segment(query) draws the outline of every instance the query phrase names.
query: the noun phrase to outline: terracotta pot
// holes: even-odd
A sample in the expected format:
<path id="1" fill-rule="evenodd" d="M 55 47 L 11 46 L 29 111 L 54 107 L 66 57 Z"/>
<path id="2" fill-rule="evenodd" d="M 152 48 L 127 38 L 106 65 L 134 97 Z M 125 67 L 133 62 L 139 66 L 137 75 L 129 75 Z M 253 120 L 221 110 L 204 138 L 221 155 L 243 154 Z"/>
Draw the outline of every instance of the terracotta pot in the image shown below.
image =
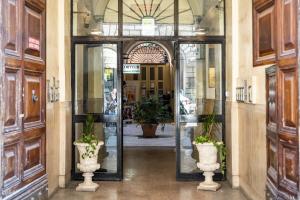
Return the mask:
<path id="1" fill-rule="evenodd" d="M 152 138 L 156 137 L 156 131 L 158 124 L 143 124 L 141 125 L 143 132 L 143 137 L 148 138 Z"/>

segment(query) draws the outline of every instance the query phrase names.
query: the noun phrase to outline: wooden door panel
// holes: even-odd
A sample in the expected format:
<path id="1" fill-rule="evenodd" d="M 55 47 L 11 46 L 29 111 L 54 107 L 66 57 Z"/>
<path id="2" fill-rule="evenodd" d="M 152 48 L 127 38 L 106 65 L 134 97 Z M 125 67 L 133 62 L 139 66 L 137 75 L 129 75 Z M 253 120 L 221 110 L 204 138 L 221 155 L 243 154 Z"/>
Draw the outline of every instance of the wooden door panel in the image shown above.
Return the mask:
<path id="1" fill-rule="evenodd" d="M 45 109 L 44 105 L 44 101 L 43 101 L 45 96 L 44 92 L 44 75 L 43 73 L 35 72 L 31 72 L 25 71 L 24 78 L 24 124 L 25 128 L 40 126 L 44 124 L 44 113 Z"/>
<path id="2" fill-rule="evenodd" d="M 6 190 L 16 186 L 20 184 L 21 182 L 21 165 L 20 146 L 18 139 L 16 142 L 9 144 L 5 144 L 4 147 L 4 154 L 3 152 L 4 158 L 4 187 Z"/>
<path id="3" fill-rule="evenodd" d="M 274 67 L 268 69 L 266 80 L 267 94 L 267 129 L 272 132 L 275 132 L 276 134 L 277 128 L 277 92 L 276 94 L 277 86 L 277 79 L 276 72 L 277 74 L 276 67 Z"/>
<path id="4" fill-rule="evenodd" d="M 5 23 L 6 31 L 4 45 L 5 49 L 4 49 L 6 54 L 12 55 L 20 58 L 21 56 L 21 36 L 20 32 L 21 32 L 20 26 L 21 20 L 21 8 L 22 2 L 19 0 L 4 0 L 5 10 Z"/>
<path id="5" fill-rule="evenodd" d="M 274 1 L 275 0 L 253 0 L 254 7 L 261 6 L 259 5 L 264 5 Z"/>
<path id="6" fill-rule="evenodd" d="M 281 92 L 279 96 L 279 103 L 280 131 L 288 132 L 294 134 L 296 134 L 297 122 L 298 102 L 297 97 L 298 92 L 297 91 L 297 83 L 298 85 L 297 76 L 297 71 L 296 67 L 293 66 L 291 67 L 280 68 L 279 73 L 279 89 Z"/>
<path id="7" fill-rule="evenodd" d="M 267 161 L 267 172 L 268 178 L 272 181 L 274 185 L 277 185 L 278 181 L 278 172 L 277 174 L 278 168 L 277 145 L 277 137 L 275 140 L 272 138 L 268 137 L 267 140 L 267 152 L 268 156 Z"/>
<path id="8" fill-rule="evenodd" d="M 278 177 L 278 148 L 277 143 L 278 139 L 277 130 L 277 122 L 278 118 L 277 113 L 277 70 L 276 66 L 273 66 L 266 69 L 266 110 L 267 144 L 266 148 L 267 152 L 267 191 L 266 195 L 267 199 L 277 197 Z"/>
<path id="9" fill-rule="evenodd" d="M 281 1 L 277 1 L 278 5 L 277 7 L 278 25 L 278 39 L 278 51 L 278 55 L 281 57 L 290 56 L 288 57 L 295 56 L 296 56 L 297 38 L 297 29 L 296 31 L 297 23 L 297 0 L 279 0 Z"/>
<path id="10" fill-rule="evenodd" d="M 279 142 L 279 193 L 281 193 L 281 195 L 285 194 L 289 196 L 293 196 L 296 197 L 298 189 L 297 184 L 298 186 L 298 171 L 299 167 L 298 162 L 298 157 L 297 146 L 295 146 L 295 145 L 280 139 Z"/>
<path id="11" fill-rule="evenodd" d="M 254 56 L 254 65 L 257 65 L 273 63 L 275 62 L 276 54 L 276 48 L 275 31 L 276 25 L 274 15 L 275 17 L 275 8 L 274 1 L 269 1 L 265 3 L 256 7 L 255 7 L 253 15 L 254 17 L 253 23 L 254 25 L 254 30 L 253 28 L 254 34 L 253 33 L 254 46 L 253 50 Z"/>
<path id="12" fill-rule="evenodd" d="M 4 132 L 6 133 L 14 131 L 21 131 L 21 121 L 19 117 L 21 113 L 21 94 L 22 96 L 21 87 L 21 76 L 20 69 L 14 69 L 6 68 L 5 72 L 4 81 L 4 87 L 6 92 L 4 94 L 5 105 L 4 122 Z"/>
<path id="13" fill-rule="evenodd" d="M 32 4 L 27 2 L 26 4 L 25 2 L 25 8 L 24 13 L 25 11 L 24 36 L 24 51 L 25 59 L 29 59 L 37 61 L 44 62 L 44 30 L 44 25 L 43 23 L 45 18 L 44 9 L 45 8 L 38 6 L 41 4 Z"/>
<path id="14" fill-rule="evenodd" d="M 23 156 L 24 172 L 23 179 L 26 180 L 34 177 L 40 174 L 40 173 L 44 173 L 46 168 L 45 165 L 45 128 L 41 128 L 39 129 L 35 129 L 32 131 L 25 132 L 24 135 L 26 135 L 26 139 L 24 142 Z"/>

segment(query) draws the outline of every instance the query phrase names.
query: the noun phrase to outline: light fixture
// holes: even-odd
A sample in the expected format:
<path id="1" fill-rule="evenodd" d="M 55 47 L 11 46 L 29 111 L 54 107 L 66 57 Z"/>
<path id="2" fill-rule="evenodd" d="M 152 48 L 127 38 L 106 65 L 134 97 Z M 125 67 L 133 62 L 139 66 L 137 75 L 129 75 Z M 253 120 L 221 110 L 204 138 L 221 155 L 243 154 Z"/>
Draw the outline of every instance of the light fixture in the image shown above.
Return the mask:
<path id="1" fill-rule="evenodd" d="M 150 36 L 155 34 L 155 18 L 153 17 L 143 17 L 142 20 L 142 35 L 145 36 Z"/>
<path id="2" fill-rule="evenodd" d="M 103 16 L 100 16 L 96 15 L 94 16 L 93 17 L 93 22 L 90 29 L 90 34 L 93 35 L 103 35 Z"/>
<path id="3" fill-rule="evenodd" d="M 203 18 L 202 16 L 195 16 L 195 31 L 194 31 L 196 35 L 204 35 L 208 32 L 207 31 L 205 28 L 201 27 L 201 22 Z"/>
<path id="4" fill-rule="evenodd" d="M 206 29 L 202 30 L 196 30 L 195 33 L 197 35 L 206 35 L 208 33 L 204 30 Z"/>

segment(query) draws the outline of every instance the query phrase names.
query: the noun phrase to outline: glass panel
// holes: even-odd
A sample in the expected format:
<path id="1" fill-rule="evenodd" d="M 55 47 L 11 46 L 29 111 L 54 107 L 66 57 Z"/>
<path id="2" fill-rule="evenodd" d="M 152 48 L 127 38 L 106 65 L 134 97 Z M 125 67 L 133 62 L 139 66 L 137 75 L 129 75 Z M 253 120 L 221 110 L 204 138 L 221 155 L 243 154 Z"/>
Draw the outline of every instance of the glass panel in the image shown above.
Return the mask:
<path id="1" fill-rule="evenodd" d="M 95 123 L 95 133 L 98 138 L 99 139 L 104 142 L 104 144 L 99 151 L 98 158 L 98 163 L 100 163 L 100 168 L 101 169 L 96 172 L 111 173 L 116 173 L 117 171 L 117 123 Z M 79 123 L 75 124 L 75 136 L 77 140 L 83 132 L 83 123 Z M 75 155 L 75 162 L 78 163 L 79 161 L 79 154 L 77 149 L 76 148 Z M 76 166 L 75 170 L 78 174 L 80 171 Z M 74 165 L 77 166 L 77 164 Z"/>
<path id="2" fill-rule="evenodd" d="M 142 80 L 146 80 L 146 67 L 142 67 L 141 70 L 141 78 Z"/>
<path id="3" fill-rule="evenodd" d="M 158 95 L 161 96 L 162 96 L 164 92 L 163 83 L 164 82 L 158 82 Z"/>
<path id="4" fill-rule="evenodd" d="M 194 1 L 186 0 L 179 0 L 179 35 L 187 36 L 206 35 L 224 35 L 224 0 L 192 0 Z"/>
<path id="5" fill-rule="evenodd" d="M 75 114 L 77 115 L 81 114 L 94 113 L 117 114 L 117 44 L 112 44 L 90 45 L 81 44 L 76 46 L 75 61 Z"/>
<path id="6" fill-rule="evenodd" d="M 155 80 L 155 68 L 154 67 L 150 67 L 150 80 Z"/>
<path id="7" fill-rule="evenodd" d="M 163 90 L 163 82 L 158 82 L 158 88 L 159 90 Z"/>
<path id="8" fill-rule="evenodd" d="M 215 113 L 216 114 L 222 114 L 222 51 L 221 44 L 180 44 L 180 114 L 183 115 L 193 114 L 194 115 L 202 115 Z"/>
<path id="9" fill-rule="evenodd" d="M 180 126 L 180 152 L 181 160 L 180 165 L 181 173 L 192 173 L 199 172 L 199 170 L 197 167 L 196 163 L 199 162 L 199 157 L 198 152 L 196 148 L 192 143 L 197 136 L 202 134 L 203 130 L 203 125 L 200 123 L 181 123 Z M 222 125 L 223 124 L 219 123 L 213 128 L 213 133 L 219 141 L 222 141 Z M 221 170 L 217 170 L 218 173 Z"/>
<path id="10" fill-rule="evenodd" d="M 163 80 L 163 67 L 158 67 L 158 80 Z"/>
<path id="11" fill-rule="evenodd" d="M 174 0 L 123 0 L 123 35 L 126 36 L 174 36 Z"/>
<path id="12" fill-rule="evenodd" d="M 133 80 L 138 80 L 138 74 L 134 74 L 133 76 Z"/>
<path id="13" fill-rule="evenodd" d="M 96 35 L 113 36 L 118 36 L 118 0 L 73 0 L 73 35 L 76 36 Z"/>

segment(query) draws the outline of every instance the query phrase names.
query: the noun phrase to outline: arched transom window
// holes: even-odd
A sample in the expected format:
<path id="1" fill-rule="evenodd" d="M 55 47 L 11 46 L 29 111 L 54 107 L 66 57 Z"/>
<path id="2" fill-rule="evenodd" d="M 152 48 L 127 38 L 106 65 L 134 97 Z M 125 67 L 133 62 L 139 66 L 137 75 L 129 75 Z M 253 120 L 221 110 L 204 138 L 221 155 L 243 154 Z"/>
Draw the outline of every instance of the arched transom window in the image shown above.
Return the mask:
<path id="1" fill-rule="evenodd" d="M 128 56 L 128 63 L 158 63 L 158 64 L 162 63 L 166 63 L 168 62 L 168 58 L 167 53 L 160 45 L 153 43 L 143 43 L 138 45 L 132 49 Z"/>

